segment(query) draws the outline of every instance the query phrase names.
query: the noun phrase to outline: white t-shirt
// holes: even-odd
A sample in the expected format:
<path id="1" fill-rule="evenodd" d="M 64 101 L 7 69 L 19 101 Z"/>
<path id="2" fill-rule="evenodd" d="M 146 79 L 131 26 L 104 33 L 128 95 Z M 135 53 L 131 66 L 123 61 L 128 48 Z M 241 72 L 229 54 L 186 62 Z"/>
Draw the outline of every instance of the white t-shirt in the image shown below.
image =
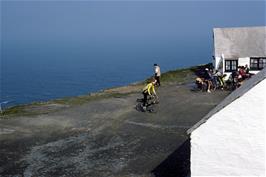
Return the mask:
<path id="1" fill-rule="evenodd" d="M 158 75 L 156 76 L 161 76 L 160 67 L 159 66 L 155 66 L 155 73 Z"/>

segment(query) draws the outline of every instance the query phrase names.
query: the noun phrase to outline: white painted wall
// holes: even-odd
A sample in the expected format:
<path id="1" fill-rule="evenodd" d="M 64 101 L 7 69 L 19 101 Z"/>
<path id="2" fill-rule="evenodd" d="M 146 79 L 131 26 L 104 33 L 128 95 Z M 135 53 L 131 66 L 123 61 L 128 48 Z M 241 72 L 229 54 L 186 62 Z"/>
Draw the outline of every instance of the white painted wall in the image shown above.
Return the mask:
<path id="1" fill-rule="evenodd" d="M 246 58 L 239 58 L 238 61 L 238 66 L 245 66 L 247 64 L 249 68 L 250 66 L 250 58 L 248 57 L 244 57 Z"/>
<path id="2" fill-rule="evenodd" d="M 191 134 L 191 176 L 265 176 L 265 135 L 266 101 L 266 97 L 265 93 L 266 87 L 266 78 L 243 95 L 218 112 L 208 119 L 208 121 L 196 129 Z"/>

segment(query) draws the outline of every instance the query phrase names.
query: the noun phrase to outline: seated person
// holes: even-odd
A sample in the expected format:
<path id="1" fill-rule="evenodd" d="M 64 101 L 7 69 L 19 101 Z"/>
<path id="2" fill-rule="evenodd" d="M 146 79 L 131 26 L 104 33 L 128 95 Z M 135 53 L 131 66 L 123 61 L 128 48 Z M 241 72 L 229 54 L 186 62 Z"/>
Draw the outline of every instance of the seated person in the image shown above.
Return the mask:
<path id="1" fill-rule="evenodd" d="M 249 75 L 249 70 L 250 70 L 247 64 L 246 64 L 244 69 L 247 75 L 248 73 Z"/>
<path id="2" fill-rule="evenodd" d="M 204 88 L 204 84 L 205 84 L 203 80 L 203 78 L 197 77 L 195 82 L 197 86 L 198 89 L 203 90 Z"/>
<path id="3" fill-rule="evenodd" d="M 197 77 L 196 80 L 196 84 L 200 90 L 201 89 L 203 91 L 208 90 L 206 91 L 210 93 L 210 89 L 212 85 L 212 82 L 209 80 L 203 78 Z"/>
<path id="4" fill-rule="evenodd" d="M 239 73 L 239 77 L 237 78 L 241 81 L 246 80 L 244 79 L 248 78 L 248 76 L 244 67 L 245 66 L 240 66 L 238 71 Z"/>
<path id="5" fill-rule="evenodd" d="M 249 78 L 255 74 L 249 72 L 250 70 L 250 69 L 247 64 L 246 64 L 244 69 L 246 74 L 247 78 Z"/>

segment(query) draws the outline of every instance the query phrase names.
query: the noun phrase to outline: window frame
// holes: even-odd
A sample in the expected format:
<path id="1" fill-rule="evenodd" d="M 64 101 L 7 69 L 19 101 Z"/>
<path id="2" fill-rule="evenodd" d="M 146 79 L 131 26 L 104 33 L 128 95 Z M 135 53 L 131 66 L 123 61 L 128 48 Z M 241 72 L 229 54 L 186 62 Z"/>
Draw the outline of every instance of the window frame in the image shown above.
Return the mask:
<path id="1" fill-rule="evenodd" d="M 250 70 L 252 71 L 256 71 L 261 70 L 265 67 L 266 67 L 266 57 L 250 57 Z M 252 64 L 252 60 L 256 60 L 257 62 L 255 63 L 254 61 Z M 261 65 L 261 64 L 265 66 L 259 66 Z M 256 67 L 252 66 L 255 65 L 256 65 Z M 262 60 L 262 62 L 259 61 Z"/>
<path id="2" fill-rule="evenodd" d="M 238 59 L 225 59 L 224 62 L 225 66 L 224 67 L 224 72 L 230 72 L 237 71 L 238 67 Z M 234 65 L 232 65 L 234 61 L 235 63 L 236 61 L 236 65 L 234 70 L 232 66 Z M 226 68 L 227 64 L 228 61 L 229 63 L 229 65 L 230 69 L 228 69 Z"/>

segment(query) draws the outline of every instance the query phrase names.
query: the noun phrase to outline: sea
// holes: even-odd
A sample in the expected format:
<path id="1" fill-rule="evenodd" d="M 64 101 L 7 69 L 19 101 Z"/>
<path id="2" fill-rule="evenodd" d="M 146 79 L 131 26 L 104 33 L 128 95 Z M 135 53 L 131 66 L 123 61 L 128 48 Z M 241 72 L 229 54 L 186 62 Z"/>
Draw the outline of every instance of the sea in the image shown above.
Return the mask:
<path id="1" fill-rule="evenodd" d="M 11 107 L 16 105 L 27 104 L 34 102 L 41 102 L 59 98 L 83 95 L 103 90 L 107 88 L 123 86 L 136 82 L 141 81 L 153 75 L 153 64 L 156 63 L 161 67 L 162 72 L 206 63 L 211 61 L 211 48 L 207 44 L 203 45 L 200 43 L 196 44 L 190 41 L 187 42 L 175 40 L 169 41 L 140 41 L 103 41 L 96 44 L 91 43 L 65 42 L 39 42 L 35 41 L 26 43 L 22 42 L 2 43 L 1 49 L 0 78 L 0 97 L 1 108 Z"/>

